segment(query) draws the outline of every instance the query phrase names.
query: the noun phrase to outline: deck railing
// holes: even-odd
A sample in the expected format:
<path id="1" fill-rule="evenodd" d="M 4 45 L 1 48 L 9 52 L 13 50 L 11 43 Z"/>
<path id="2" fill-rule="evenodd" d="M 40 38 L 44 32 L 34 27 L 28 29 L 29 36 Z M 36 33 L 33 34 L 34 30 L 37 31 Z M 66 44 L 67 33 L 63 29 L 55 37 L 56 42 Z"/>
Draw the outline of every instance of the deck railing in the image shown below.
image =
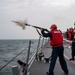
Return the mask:
<path id="1" fill-rule="evenodd" d="M 8 65 L 13 61 L 21 54 L 26 50 L 28 51 L 27 54 L 27 58 L 25 62 L 26 64 L 26 66 L 22 66 L 18 69 L 18 66 L 12 66 L 12 71 L 16 73 L 13 73 L 13 75 L 19 75 L 20 73 L 18 72 L 22 71 L 22 73 L 20 74 L 23 75 L 27 75 L 28 74 L 28 70 L 32 64 L 35 58 L 37 61 L 37 57 L 38 53 L 42 48 L 45 44 L 45 43 L 49 42 L 47 41 L 49 40 L 41 36 L 39 36 L 39 38 L 36 51 L 35 52 L 31 57 L 30 59 L 30 54 L 31 44 L 32 44 L 30 39 L 29 44 L 29 45 L 18 54 L 12 59 L 10 61 L 0 68 L 0 72 Z M 17 71 L 14 71 L 16 70 L 17 68 Z M 24 70 L 23 72 L 22 70 Z M 13 69 L 14 69 L 14 70 L 13 70 Z"/>

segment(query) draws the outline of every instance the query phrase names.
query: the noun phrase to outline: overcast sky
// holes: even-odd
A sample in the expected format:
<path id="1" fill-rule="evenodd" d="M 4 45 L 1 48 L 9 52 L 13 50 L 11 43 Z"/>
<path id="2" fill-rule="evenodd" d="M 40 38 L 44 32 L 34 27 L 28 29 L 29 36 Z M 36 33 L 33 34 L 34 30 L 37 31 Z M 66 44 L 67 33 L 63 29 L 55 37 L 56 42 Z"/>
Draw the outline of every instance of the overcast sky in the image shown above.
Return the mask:
<path id="1" fill-rule="evenodd" d="M 0 39 L 37 39 L 39 36 L 35 29 L 31 27 L 26 27 L 25 31 L 24 29 L 23 31 L 20 27 L 16 26 L 13 22 L 10 21 L 15 20 L 19 20 L 28 19 L 28 23 L 34 25 L 42 27 L 49 29 L 52 23 L 53 25 L 53 23 L 57 24 L 58 28 L 59 29 L 63 31 L 65 31 L 67 28 L 72 27 L 73 27 L 75 20 L 75 0 L 0 0 Z"/>

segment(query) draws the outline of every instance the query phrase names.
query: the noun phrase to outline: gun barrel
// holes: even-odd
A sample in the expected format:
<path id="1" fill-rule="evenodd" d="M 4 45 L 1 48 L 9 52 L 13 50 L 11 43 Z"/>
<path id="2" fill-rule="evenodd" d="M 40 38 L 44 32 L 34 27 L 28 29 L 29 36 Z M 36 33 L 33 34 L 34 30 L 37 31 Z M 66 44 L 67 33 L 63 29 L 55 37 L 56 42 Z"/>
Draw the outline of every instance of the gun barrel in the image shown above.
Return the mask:
<path id="1" fill-rule="evenodd" d="M 44 29 L 44 28 L 36 26 L 35 26 L 28 24 L 24 24 L 27 26 L 32 26 L 32 27 L 40 29 Z"/>

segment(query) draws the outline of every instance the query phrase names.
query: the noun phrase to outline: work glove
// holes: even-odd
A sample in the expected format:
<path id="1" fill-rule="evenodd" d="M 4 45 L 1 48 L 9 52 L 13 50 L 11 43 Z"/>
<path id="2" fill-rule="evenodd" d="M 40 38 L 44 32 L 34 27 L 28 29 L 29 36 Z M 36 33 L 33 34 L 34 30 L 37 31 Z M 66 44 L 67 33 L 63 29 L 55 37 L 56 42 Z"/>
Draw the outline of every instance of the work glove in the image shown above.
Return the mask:
<path id="1" fill-rule="evenodd" d="M 46 29 L 45 29 L 42 30 L 48 32 L 50 31 Z"/>

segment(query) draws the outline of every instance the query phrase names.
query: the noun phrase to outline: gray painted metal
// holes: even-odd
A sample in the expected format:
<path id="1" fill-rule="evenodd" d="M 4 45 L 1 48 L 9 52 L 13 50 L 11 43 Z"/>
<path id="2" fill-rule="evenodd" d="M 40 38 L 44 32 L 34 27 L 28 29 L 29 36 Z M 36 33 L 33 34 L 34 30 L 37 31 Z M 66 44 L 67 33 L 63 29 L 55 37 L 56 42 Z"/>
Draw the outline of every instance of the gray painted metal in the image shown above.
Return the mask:
<path id="1" fill-rule="evenodd" d="M 19 70 L 17 65 L 13 66 L 12 67 L 12 71 L 13 75 L 20 75 Z"/>

